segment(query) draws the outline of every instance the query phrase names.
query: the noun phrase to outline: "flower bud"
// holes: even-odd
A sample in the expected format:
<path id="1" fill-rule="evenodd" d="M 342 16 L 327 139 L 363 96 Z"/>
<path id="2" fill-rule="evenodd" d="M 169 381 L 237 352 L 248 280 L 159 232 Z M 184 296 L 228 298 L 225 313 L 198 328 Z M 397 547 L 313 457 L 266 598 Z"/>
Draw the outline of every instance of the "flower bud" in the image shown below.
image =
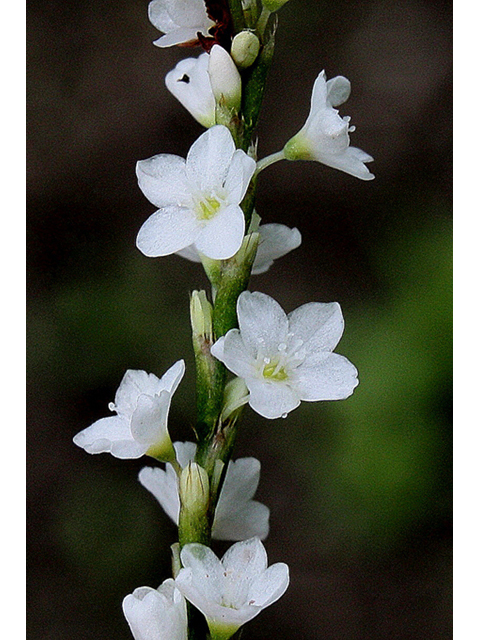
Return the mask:
<path id="1" fill-rule="evenodd" d="M 236 64 L 241 68 L 246 68 L 252 65 L 258 55 L 260 47 L 260 42 L 257 36 L 251 31 L 246 30 L 239 33 L 233 38 L 231 49 L 231 55 Z"/>
<path id="2" fill-rule="evenodd" d="M 196 514 L 201 515 L 205 513 L 208 507 L 209 499 L 209 481 L 207 472 L 195 462 L 190 462 L 181 472 L 179 484 L 179 489 L 181 504 L 181 508 L 192 514 Z"/>
<path id="3" fill-rule="evenodd" d="M 212 306 L 207 299 L 205 291 L 198 291 L 194 290 L 191 295 L 190 304 L 191 325 L 193 334 L 194 336 L 203 340 L 212 341 Z"/>
<path id="4" fill-rule="evenodd" d="M 181 546 L 189 542 L 195 542 L 204 543 L 210 540 L 210 530 L 208 520 L 208 513 L 210 493 L 209 490 L 209 480 L 207 472 L 195 462 L 190 462 L 183 470 L 180 476 L 179 483 L 180 508 L 179 519 L 179 541 Z"/>
<path id="5" fill-rule="evenodd" d="M 241 105 L 242 87 L 241 77 L 233 60 L 226 50 L 219 45 L 215 45 L 211 48 L 208 71 L 213 92 L 218 105 L 239 111 Z"/>
<path id="6" fill-rule="evenodd" d="M 262 3 L 265 8 L 271 12 L 275 12 L 279 10 L 288 0 L 262 0 Z"/>

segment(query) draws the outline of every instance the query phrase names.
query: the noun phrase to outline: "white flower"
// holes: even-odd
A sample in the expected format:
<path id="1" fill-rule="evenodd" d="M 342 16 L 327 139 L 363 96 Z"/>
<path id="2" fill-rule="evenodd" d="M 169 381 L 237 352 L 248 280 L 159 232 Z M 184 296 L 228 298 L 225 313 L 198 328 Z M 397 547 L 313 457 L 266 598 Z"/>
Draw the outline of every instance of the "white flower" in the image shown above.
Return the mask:
<path id="1" fill-rule="evenodd" d="M 312 401 L 343 399 L 351 395 L 358 382 L 356 369 L 346 358 L 332 352 L 340 340 L 344 326 L 341 310 L 338 303 L 307 303 L 287 315 L 276 301 L 264 293 L 244 291 L 238 298 L 237 309 L 239 329 L 232 329 L 212 346 L 211 353 L 226 365 L 228 369 L 244 380 L 250 393 L 249 404 L 256 412 L 267 418 L 284 417 L 299 405 L 301 400 Z"/>
<path id="2" fill-rule="evenodd" d="M 198 58 L 188 58 L 179 62 L 174 69 L 166 75 L 165 82 L 168 89 L 191 114 L 199 123 L 208 128 L 215 124 L 215 98 L 212 89 L 208 68 L 210 56 L 206 53 L 202 53 Z"/>
<path id="3" fill-rule="evenodd" d="M 187 640 L 188 628 L 186 602 L 183 596 L 176 587 L 173 579 L 168 579 L 156 589 L 145 587 L 140 587 L 123 599 L 123 611 L 135 640 Z"/>
<path id="4" fill-rule="evenodd" d="M 349 174 L 364 180 L 370 180 L 375 177 L 364 164 L 373 160 L 371 156 L 356 147 L 350 147 L 349 133 L 354 131 L 356 127 L 350 126 L 350 117 L 341 118 L 334 107 L 341 105 L 348 99 L 350 92 L 350 82 L 342 76 L 338 76 L 328 81 L 323 70 L 316 79 L 312 93 L 310 113 L 304 126 L 285 146 L 284 151 L 285 157 L 290 160 L 316 160 L 328 166 L 339 169 Z"/>
<path id="5" fill-rule="evenodd" d="M 258 230 L 260 236 L 257 253 L 252 268 L 252 275 L 260 274 L 265 272 L 272 266 L 274 261 L 301 245 L 301 234 L 297 228 L 290 228 L 285 225 L 274 223 L 261 225 Z M 200 256 L 194 245 L 192 245 L 175 253 L 178 255 L 194 262 L 201 262 Z"/>
<path id="6" fill-rule="evenodd" d="M 149 19 L 157 29 L 165 34 L 153 43 L 160 47 L 168 47 L 173 45 L 193 42 L 197 41 L 199 32 L 207 37 L 209 29 L 216 24 L 207 15 L 204 0 L 153 0 L 148 6 Z"/>
<path id="7" fill-rule="evenodd" d="M 289 582 L 288 566 L 283 563 L 277 563 L 268 567 L 267 556 L 263 545 L 257 537 L 233 544 L 220 561 L 210 548 L 196 543 L 185 545 L 181 552 L 182 567 L 176 579 L 176 585 L 186 598 L 205 615 L 213 640 L 219 639 L 226 640 L 232 636 L 238 628 L 256 616 L 265 608 L 280 598 L 287 589 Z"/>
<path id="8" fill-rule="evenodd" d="M 245 227 L 244 216 L 240 205 L 256 167 L 256 162 L 241 150 L 237 150 L 228 128 L 217 124 L 202 134 L 192 146 L 186 160 L 174 155 L 162 154 L 137 163 L 137 175 L 140 187 L 146 197 L 159 208 L 142 226 L 137 237 L 137 246 L 145 255 L 154 257 L 172 254 L 192 244 L 204 255 L 215 260 L 227 259 L 234 255 L 242 244 Z"/>
<path id="9" fill-rule="evenodd" d="M 116 393 L 115 402 L 109 405 L 110 411 L 115 411 L 118 415 L 101 419 L 79 433 L 74 438 L 74 443 L 93 454 L 105 452 L 109 452 L 115 457 L 123 459 L 138 458 L 146 454 L 165 460 L 173 460 L 175 455 L 167 427 L 167 422 L 171 399 L 185 372 L 184 360 L 180 360 L 169 369 L 161 379 L 140 370 L 127 370 Z"/>
<path id="10" fill-rule="evenodd" d="M 217 506 L 212 529 L 212 538 L 219 540 L 240 540 L 255 536 L 265 540 L 269 530 L 269 508 L 253 499 L 258 486 L 260 474 L 260 462 L 254 458 L 243 458 L 229 462 L 223 486 Z M 167 464 L 165 469 L 145 467 L 139 472 L 139 479 L 142 485 L 152 493 L 174 523 L 178 525 L 180 508 L 178 476 L 171 465 Z M 190 442 L 175 442 L 174 446 L 180 466 L 185 469 L 195 456 L 196 445 Z"/>

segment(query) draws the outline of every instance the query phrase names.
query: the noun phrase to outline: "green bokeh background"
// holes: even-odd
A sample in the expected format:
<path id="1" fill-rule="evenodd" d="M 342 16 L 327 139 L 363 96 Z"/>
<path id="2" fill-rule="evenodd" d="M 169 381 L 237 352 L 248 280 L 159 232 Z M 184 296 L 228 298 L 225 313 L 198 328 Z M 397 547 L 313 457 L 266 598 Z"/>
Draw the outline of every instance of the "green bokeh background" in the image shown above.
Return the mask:
<path id="1" fill-rule="evenodd" d="M 360 3 L 292 0 L 280 12 L 277 49 L 259 129 L 259 156 L 277 151 L 301 126 L 308 112 L 311 85 L 320 70 L 350 78 L 353 96 L 341 110 L 357 127 L 352 143 L 375 156 L 376 181 L 366 183 L 315 163 L 282 163 L 265 171 L 259 183 L 258 210 L 265 222 L 279 222 L 300 228 L 304 243 L 265 274 L 253 278 L 250 286 L 273 296 L 289 311 L 308 301 L 340 301 L 346 321 L 346 332 L 337 350 L 358 366 L 361 384 L 351 398 L 343 402 L 305 403 L 284 420 L 268 421 L 247 410 L 234 456 L 256 455 L 263 463 L 258 498 L 271 508 L 271 533 L 265 544 L 271 561 L 287 561 L 292 582 L 284 598 L 246 626 L 243 639 L 284 638 L 331 640 L 446 640 L 451 637 L 451 83 L 451 5 L 445 2 L 368 0 Z M 194 415 L 193 359 L 189 341 L 188 292 L 207 285 L 200 268 L 175 256 L 154 260 L 145 258 L 133 246 L 137 230 L 153 209 L 135 185 L 134 162 L 160 152 L 184 154 L 202 130 L 167 92 L 163 83 L 164 74 L 191 51 L 155 48 L 150 44 L 157 34 L 146 18 L 147 1 L 92 2 L 38 1 L 29 6 L 29 598 L 29 637 L 49 640 L 130 638 L 121 610 L 121 599 L 139 585 L 156 586 L 169 575 L 169 546 L 175 539 L 175 528 L 135 478 L 146 461 L 119 461 L 108 455 L 90 456 L 72 444 L 74 434 L 104 415 L 126 368 L 140 368 L 160 374 L 182 356 L 188 370 L 172 405 L 170 430 L 174 439 L 190 439 Z"/>

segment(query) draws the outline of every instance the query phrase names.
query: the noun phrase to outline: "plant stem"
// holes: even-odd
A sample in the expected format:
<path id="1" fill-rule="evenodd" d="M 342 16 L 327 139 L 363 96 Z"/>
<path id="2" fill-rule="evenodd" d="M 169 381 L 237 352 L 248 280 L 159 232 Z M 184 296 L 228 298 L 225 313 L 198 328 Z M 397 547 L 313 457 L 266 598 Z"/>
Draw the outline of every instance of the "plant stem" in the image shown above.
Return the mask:
<path id="1" fill-rule="evenodd" d="M 272 154 L 264 158 L 257 162 L 257 167 L 255 175 L 257 175 L 266 168 L 276 163 L 277 162 L 285 159 L 283 148 L 281 151 Z"/>

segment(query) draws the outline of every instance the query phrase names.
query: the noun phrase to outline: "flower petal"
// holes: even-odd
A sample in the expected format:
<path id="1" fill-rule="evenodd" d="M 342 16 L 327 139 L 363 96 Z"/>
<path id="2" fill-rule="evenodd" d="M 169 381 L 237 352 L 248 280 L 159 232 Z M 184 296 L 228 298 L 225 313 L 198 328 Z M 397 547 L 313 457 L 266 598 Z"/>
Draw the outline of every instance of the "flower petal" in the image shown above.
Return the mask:
<path id="1" fill-rule="evenodd" d="M 349 80 L 342 76 L 337 76 L 327 81 L 326 84 L 327 94 L 326 99 L 331 106 L 335 107 L 339 106 L 347 101 L 350 95 L 351 89 L 351 84 Z"/>
<path id="2" fill-rule="evenodd" d="M 159 210 L 150 216 L 142 226 L 137 237 L 137 246 L 146 256 L 155 257 L 169 255 L 194 243 L 201 230 L 201 226 L 192 211 L 184 207 L 170 206 Z"/>
<path id="3" fill-rule="evenodd" d="M 277 601 L 285 592 L 289 584 L 289 569 L 287 565 L 283 563 L 277 563 L 267 568 L 264 572 L 253 581 L 249 591 L 249 601 L 250 603 L 263 608 Z"/>
<path id="4" fill-rule="evenodd" d="M 275 260 L 285 255 L 292 250 L 301 245 L 301 234 L 297 228 L 292 229 L 282 224 L 276 224 L 272 223 L 259 226 L 260 239 L 257 252 L 252 269 L 252 276 L 266 272 L 272 265 Z"/>
<path id="5" fill-rule="evenodd" d="M 73 440 L 76 445 L 81 447 L 87 452 L 93 454 L 109 452 L 117 458 L 126 459 L 135 459 L 140 457 L 146 453 L 148 447 L 135 441 L 131 434 L 128 420 L 121 416 L 113 416 L 111 417 L 103 418 L 97 421 L 89 427 L 78 433 Z"/>
<path id="6" fill-rule="evenodd" d="M 254 379 L 246 379 L 245 382 L 250 392 L 249 405 L 259 414 L 266 418 L 273 419 L 285 416 L 300 404 L 300 395 L 298 391 L 287 384 L 283 382 L 273 382 Z"/>
<path id="7" fill-rule="evenodd" d="M 239 206 L 233 204 L 222 209 L 211 219 L 207 222 L 199 234 L 195 241 L 195 246 L 199 252 L 212 259 L 217 260 L 227 259 L 233 256 L 239 250 L 243 240 L 245 228 L 245 221 L 243 213 Z"/>
<path id="8" fill-rule="evenodd" d="M 188 58 L 180 61 L 173 70 L 166 75 L 165 82 L 168 89 L 193 116 L 199 122 L 206 127 L 212 127 L 215 123 L 215 99 L 212 91 L 208 69 L 209 54 L 203 53 L 197 58 Z"/>
<path id="9" fill-rule="evenodd" d="M 185 363 L 183 359 L 178 361 L 167 370 L 160 380 L 161 389 L 167 390 L 171 395 L 175 392 L 183 377 L 185 372 Z"/>
<path id="10" fill-rule="evenodd" d="M 224 336 L 217 340 L 211 348 L 211 354 L 225 364 L 227 368 L 238 376 L 244 378 L 255 375 L 255 369 L 253 359 L 255 356 L 250 353 L 243 340 L 238 329 L 232 329 Z"/>
<path id="11" fill-rule="evenodd" d="M 256 164 L 255 160 L 246 154 L 243 150 L 237 149 L 233 154 L 225 181 L 225 188 L 228 193 L 228 199 L 229 203 L 240 204 L 244 197 L 252 177 L 256 169 Z"/>
<path id="12" fill-rule="evenodd" d="M 342 336 L 344 328 L 344 321 L 340 306 L 337 302 L 331 303 L 320 303 L 312 302 L 301 306 L 288 315 L 290 332 L 294 334 L 294 339 L 300 338 L 303 342 L 306 349 L 311 350 L 333 351 Z"/>
<path id="13" fill-rule="evenodd" d="M 253 354 L 261 353 L 267 356 L 272 351 L 276 353 L 279 344 L 286 341 L 288 330 L 288 319 L 280 305 L 271 297 L 260 292 L 253 292 L 245 291 L 240 294 L 237 304 L 237 313 L 241 336 L 248 350 Z"/>
<path id="14" fill-rule="evenodd" d="M 145 467 L 139 472 L 138 479 L 142 485 L 153 494 L 164 510 L 174 523 L 178 525 L 180 508 L 180 502 L 178 488 L 178 478 L 171 465 L 167 465 L 165 471 L 157 467 L 155 468 Z"/>
<path id="15" fill-rule="evenodd" d="M 180 206 L 188 200 L 189 194 L 187 187 L 185 173 L 185 160 L 178 156 L 170 154 L 160 154 L 136 163 L 136 173 L 139 186 L 142 191 L 148 200 L 157 207 L 160 208 L 170 205 L 178 205 Z"/>
<path id="16" fill-rule="evenodd" d="M 353 147 L 349 147 L 340 154 L 323 154 L 318 158 L 320 162 L 326 165 L 343 171 L 348 174 L 364 180 L 371 180 L 375 178 L 375 175 L 371 173 L 364 163 L 372 161 L 373 158 L 358 148 Z"/>
<path id="17" fill-rule="evenodd" d="M 193 144 L 188 153 L 186 163 L 186 172 L 189 182 L 193 182 L 201 193 L 209 193 L 222 186 L 226 178 L 231 160 L 235 150 L 235 145 L 230 131 L 224 125 L 215 125 L 200 136 Z"/>
<path id="18" fill-rule="evenodd" d="M 171 394 L 167 391 L 163 391 L 158 395 L 153 396 L 145 395 L 138 396 L 137 406 L 132 416 L 131 423 L 131 432 L 136 441 L 149 446 L 162 444 L 165 440 L 170 441 L 167 429 L 167 419 L 170 406 Z"/>
<path id="19" fill-rule="evenodd" d="M 295 384 L 301 399 L 307 401 L 335 400 L 344 399 L 350 396 L 358 384 L 358 371 L 347 358 L 334 353 L 326 356 L 320 352 L 309 354 L 302 365 L 295 370 Z"/>

